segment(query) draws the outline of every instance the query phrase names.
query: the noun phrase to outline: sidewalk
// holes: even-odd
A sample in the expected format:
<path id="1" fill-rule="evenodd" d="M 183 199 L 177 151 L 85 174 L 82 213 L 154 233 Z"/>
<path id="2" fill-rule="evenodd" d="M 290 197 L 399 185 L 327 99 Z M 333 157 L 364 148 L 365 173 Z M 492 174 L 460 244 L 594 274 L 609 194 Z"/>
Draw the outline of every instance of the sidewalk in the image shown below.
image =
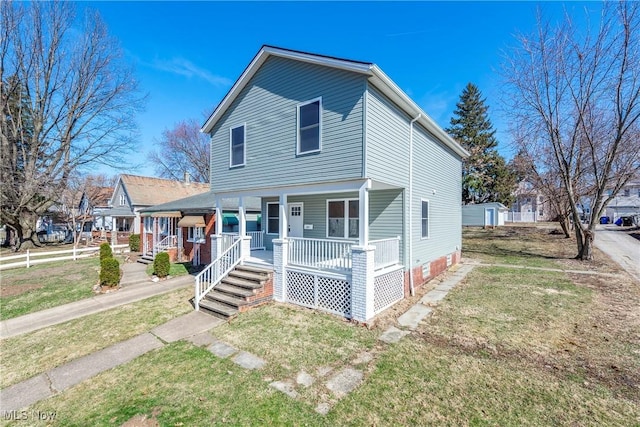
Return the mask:
<path id="1" fill-rule="evenodd" d="M 10 319 L 0 322 L 0 339 L 5 339 L 89 315 L 172 291 L 186 286 L 193 285 L 194 279 L 192 275 L 180 276 L 154 283 L 145 273 L 146 265 L 138 263 L 123 264 L 123 276 L 121 282 L 121 289 L 115 292 L 104 294 L 98 294 L 90 298 L 55 307 L 45 310 Z"/>

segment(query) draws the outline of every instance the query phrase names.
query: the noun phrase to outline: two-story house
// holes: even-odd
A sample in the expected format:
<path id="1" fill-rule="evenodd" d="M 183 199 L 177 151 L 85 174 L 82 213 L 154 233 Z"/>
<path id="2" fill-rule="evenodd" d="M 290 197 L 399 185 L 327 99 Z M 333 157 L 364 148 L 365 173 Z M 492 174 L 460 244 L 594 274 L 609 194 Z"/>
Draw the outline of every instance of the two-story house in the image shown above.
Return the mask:
<path id="1" fill-rule="evenodd" d="M 197 281 L 196 308 L 233 265 L 251 261 L 243 204 L 244 197 L 261 198 L 262 219 L 267 257 L 274 271 L 273 296 L 275 300 L 321 309 L 361 321 L 368 320 L 459 260 L 461 247 L 461 160 L 469 154 L 439 126 L 375 64 L 263 46 L 203 126 L 202 131 L 211 136 L 211 188 L 218 214 L 226 198 L 239 199 L 240 238 L 234 243 L 240 254 L 229 263 L 231 249 L 220 244 L 212 249 L 219 262 L 211 265 Z"/>

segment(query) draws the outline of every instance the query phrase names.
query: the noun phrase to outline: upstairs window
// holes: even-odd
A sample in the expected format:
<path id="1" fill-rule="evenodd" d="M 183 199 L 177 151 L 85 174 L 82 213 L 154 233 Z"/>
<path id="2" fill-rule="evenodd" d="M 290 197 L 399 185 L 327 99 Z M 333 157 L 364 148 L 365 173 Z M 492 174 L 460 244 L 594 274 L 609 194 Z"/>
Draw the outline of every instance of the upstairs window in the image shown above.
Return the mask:
<path id="1" fill-rule="evenodd" d="M 246 127 L 244 124 L 239 126 L 231 128 L 230 131 L 230 167 L 234 167 L 243 166 L 245 163 L 245 145 Z"/>
<path id="2" fill-rule="evenodd" d="M 121 206 L 125 206 L 126 204 L 126 196 L 123 194 L 121 194 L 119 200 L 120 207 Z"/>
<path id="3" fill-rule="evenodd" d="M 298 116 L 297 155 L 321 151 L 321 121 L 322 101 L 320 97 L 316 99 L 298 105 Z"/>

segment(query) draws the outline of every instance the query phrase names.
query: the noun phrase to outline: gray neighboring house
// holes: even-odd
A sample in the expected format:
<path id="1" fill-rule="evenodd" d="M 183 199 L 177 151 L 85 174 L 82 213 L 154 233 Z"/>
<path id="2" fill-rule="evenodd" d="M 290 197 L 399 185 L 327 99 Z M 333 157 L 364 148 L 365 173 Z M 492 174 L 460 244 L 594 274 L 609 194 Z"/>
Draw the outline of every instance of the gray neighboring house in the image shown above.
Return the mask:
<path id="1" fill-rule="evenodd" d="M 505 224 L 505 220 L 509 211 L 507 207 L 501 203 L 497 202 L 488 202 L 490 203 L 471 204 L 462 206 L 462 226 L 476 226 L 491 227 L 502 226 Z"/>
<path id="2" fill-rule="evenodd" d="M 221 212 L 224 199 L 260 198 L 266 249 L 273 252 L 271 267 L 274 271 L 273 299 L 323 310 L 365 322 L 403 298 L 414 289 L 460 260 L 461 242 L 461 161 L 469 154 L 439 126 L 375 64 L 331 57 L 267 46 L 263 46 L 203 126 L 202 131 L 211 137 L 211 188 L 217 211 Z M 247 263 L 252 257 L 246 244 L 242 243 L 239 263 Z M 196 309 L 204 294 L 215 287 L 215 282 L 195 296 Z M 240 241 L 244 235 L 244 215 L 240 213 Z M 222 233 L 217 227 L 213 240 Z"/>

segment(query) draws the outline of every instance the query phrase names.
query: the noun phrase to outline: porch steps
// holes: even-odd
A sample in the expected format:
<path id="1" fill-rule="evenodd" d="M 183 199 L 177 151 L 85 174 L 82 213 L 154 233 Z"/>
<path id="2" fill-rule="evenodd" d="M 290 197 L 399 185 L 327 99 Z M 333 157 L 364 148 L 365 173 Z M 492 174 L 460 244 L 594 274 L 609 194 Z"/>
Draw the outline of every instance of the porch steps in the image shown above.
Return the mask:
<path id="1" fill-rule="evenodd" d="M 139 263 L 141 263 L 146 265 L 153 264 L 154 260 L 152 253 L 147 253 L 142 255 L 137 259 L 138 264 Z"/>
<path id="2" fill-rule="evenodd" d="M 221 282 L 200 301 L 200 308 L 212 315 L 228 320 L 238 315 L 239 312 L 243 311 L 249 306 L 257 303 L 249 301 L 254 297 L 262 298 L 261 294 L 264 290 L 264 285 L 270 278 L 273 272 L 269 270 L 258 268 L 239 265 L 228 274 Z"/>

